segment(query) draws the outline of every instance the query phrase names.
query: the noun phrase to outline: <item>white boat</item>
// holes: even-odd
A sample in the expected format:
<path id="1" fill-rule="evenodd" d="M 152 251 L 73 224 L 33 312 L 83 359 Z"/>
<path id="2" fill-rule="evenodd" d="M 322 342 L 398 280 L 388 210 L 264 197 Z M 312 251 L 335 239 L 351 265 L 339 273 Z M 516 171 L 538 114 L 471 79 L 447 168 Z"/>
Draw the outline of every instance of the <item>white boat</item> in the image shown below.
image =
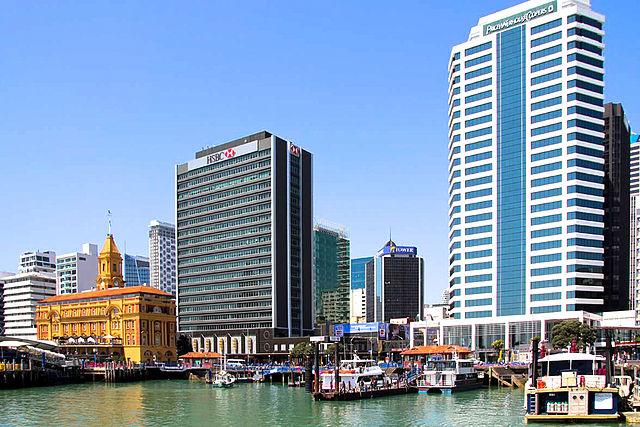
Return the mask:
<path id="1" fill-rule="evenodd" d="M 369 386 L 374 382 L 387 379 L 384 373 L 375 360 L 366 360 L 355 359 L 351 360 L 342 360 L 339 367 L 339 388 L 342 390 L 352 390 Z M 335 370 L 321 372 L 320 381 L 322 391 L 330 391 L 335 389 Z"/>
<path id="2" fill-rule="evenodd" d="M 453 392 L 475 389 L 482 386 L 482 381 L 476 369 L 474 360 L 470 359 L 462 359 L 455 356 L 451 359 L 446 359 L 442 358 L 438 359 L 425 361 L 423 365 L 423 372 L 418 379 L 416 384 L 419 393 L 440 392 L 445 394 L 449 394 Z"/>
<path id="3" fill-rule="evenodd" d="M 615 421 L 619 419 L 618 408 L 619 389 L 615 385 L 607 384 L 606 367 L 606 361 L 604 356 L 580 353 L 559 353 L 546 356 L 539 360 L 540 375 L 534 384 L 531 379 L 526 383 L 525 390 L 526 422 L 551 421 L 562 422 L 573 421 L 577 422 L 594 421 Z"/>
<path id="4" fill-rule="evenodd" d="M 224 388 L 231 388 L 236 381 L 236 379 L 234 376 L 223 370 L 218 373 L 214 375 L 212 382 L 213 387 Z"/>

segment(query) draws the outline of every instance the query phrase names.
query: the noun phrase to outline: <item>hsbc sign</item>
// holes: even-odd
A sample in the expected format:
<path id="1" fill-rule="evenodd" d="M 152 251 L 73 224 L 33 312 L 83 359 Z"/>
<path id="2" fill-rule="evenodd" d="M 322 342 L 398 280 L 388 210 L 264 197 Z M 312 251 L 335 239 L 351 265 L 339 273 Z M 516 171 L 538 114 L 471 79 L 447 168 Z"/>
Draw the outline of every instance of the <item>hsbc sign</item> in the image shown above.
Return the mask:
<path id="1" fill-rule="evenodd" d="M 248 143 L 223 150 L 192 160 L 188 164 L 188 170 L 196 169 L 208 165 L 235 158 L 257 151 L 258 147 L 256 140 Z"/>
<path id="2" fill-rule="evenodd" d="M 207 156 L 207 164 L 211 164 L 214 163 L 234 157 L 236 155 L 236 151 L 232 148 L 229 148 L 229 149 L 212 154 Z"/>
<path id="3" fill-rule="evenodd" d="M 301 148 L 295 145 L 291 144 L 290 145 L 290 153 L 294 155 L 299 157 L 300 156 Z"/>

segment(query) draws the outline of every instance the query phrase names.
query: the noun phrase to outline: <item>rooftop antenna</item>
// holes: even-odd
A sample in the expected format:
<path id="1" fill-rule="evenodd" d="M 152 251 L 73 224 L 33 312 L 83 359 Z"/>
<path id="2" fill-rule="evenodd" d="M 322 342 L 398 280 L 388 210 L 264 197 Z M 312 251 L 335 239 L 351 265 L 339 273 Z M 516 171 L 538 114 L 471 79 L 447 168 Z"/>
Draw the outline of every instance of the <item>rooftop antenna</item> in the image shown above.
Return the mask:
<path id="1" fill-rule="evenodd" d="M 110 210 L 107 210 L 108 222 L 108 235 L 112 235 L 112 214 Z"/>

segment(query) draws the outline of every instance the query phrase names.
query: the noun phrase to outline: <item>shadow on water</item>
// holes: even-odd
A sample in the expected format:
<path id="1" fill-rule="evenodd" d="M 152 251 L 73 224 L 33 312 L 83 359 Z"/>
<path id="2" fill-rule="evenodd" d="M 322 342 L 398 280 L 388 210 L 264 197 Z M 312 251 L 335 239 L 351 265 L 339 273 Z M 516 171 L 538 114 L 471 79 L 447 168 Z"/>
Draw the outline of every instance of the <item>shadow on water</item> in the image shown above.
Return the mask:
<path id="1" fill-rule="evenodd" d="M 108 426 L 112 425 L 149 426 L 179 425 L 185 426 L 227 425 L 250 426 L 306 426 L 329 425 L 360 426 L 509 426 L 524 425 L 523 393 L 519 390 L 501 389 L 483 389 L 450 395 L 409 395 L 348 402 L 315 402 L 302 388 L 291 388 L 278 384 L 239 384 L 231 389 L 215 389 L 202 382 L 176 381 L 150 381 L 146 382 L 111 385 L 105 384 L 87 384 L 0 391 L 0 426 L 60 425 L 65 426 Z"/>

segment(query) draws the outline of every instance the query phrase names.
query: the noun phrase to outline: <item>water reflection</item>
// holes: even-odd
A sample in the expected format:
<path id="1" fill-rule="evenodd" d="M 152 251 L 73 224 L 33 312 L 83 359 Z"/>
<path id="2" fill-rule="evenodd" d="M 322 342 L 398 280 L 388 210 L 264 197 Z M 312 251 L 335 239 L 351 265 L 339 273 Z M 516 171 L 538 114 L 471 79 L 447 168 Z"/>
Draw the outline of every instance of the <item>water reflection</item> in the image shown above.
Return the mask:
<path id="1" fill-rule="evenodd" d="M 350 402 L 314 402 L 303 389 L 284 386 L 280 384 L 240 384 L 231 389 L 215 389 L 200 382 L 178 381 L 150 381 L 146 382 L 112 385 L 90 384 L 5 391 L 0 391 L 0 426 L 45 425 L 86 426 L 124 425 L 131 426 L 158 426 L 169 425 L 194 426 L 212 425 L 291 426 L 339 425 L 352 426 L 402 426 L 406 425 L 437 426 L 505 426 L 522 425 L 524 413 L 522 391 L 502 389 L 485 389 L 446 396 L 442 395 L 408 395 Z"/>

